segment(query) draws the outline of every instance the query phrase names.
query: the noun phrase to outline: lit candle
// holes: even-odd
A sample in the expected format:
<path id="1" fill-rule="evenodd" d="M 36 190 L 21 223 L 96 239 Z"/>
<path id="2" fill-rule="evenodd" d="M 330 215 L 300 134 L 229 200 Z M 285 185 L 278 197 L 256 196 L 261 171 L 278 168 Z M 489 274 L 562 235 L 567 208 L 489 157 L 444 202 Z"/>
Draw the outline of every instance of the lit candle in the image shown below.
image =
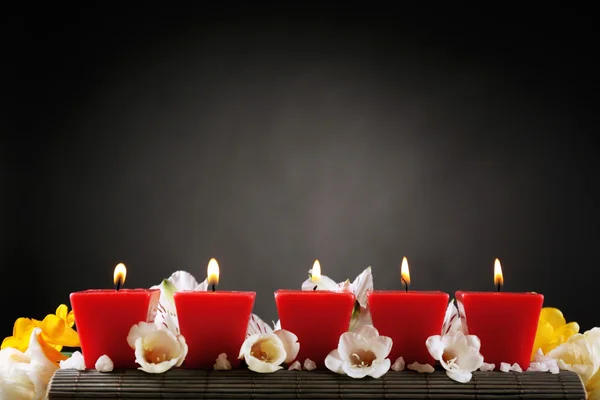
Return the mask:
<path id="1" fill-rule="evenodd" d="M 87 290 L 71 293 L 70 299 L 81 344 L 81 348 L 87 369 L 93 369 L 98 358 L 103 355 L 107 355 L 113 361 L 115 368 L 136 368 L 134 350 L 127 344 L 127 336 L 131 327 L 141 321 L 152 322 L 155 316 L 161 291 L 157 289 L 122 289 L 125 281 L 127 270 L 124 264 L 120 263 L 114 268 L 113 281 L 116 289 Z"/>
<path id="2" fill-rule="evenodd" d="M 325 368 L 324 361 L 329 352 L 337 348 L 340 336 L 348 331 L 352 314 L 356 299 L 352 292 L 339 292 L 331 290 L 321 290 L 318 286 L 321 281 L 321 267 L 318 260 L 314 263 L 311 275 L 311 280 L 316 286 L 311 290 L 276 290 L 275 299 L 281 324 L 281 328 L 289 331 L 297 335 L 300 349 L 296 359 L 302 363 L 306 359 L 310 359 L 315 362 L 318 368 Z"/>
<path id="3" fill-rule="evenodd" d="M 434 365 L 435 361 L 429 353 L 426 347 L 426 339 L 433 335 L 440 335 L 449 298 L 447 293 L 436 291 L 409 291 L 410 277 L 408 262 L 404 256 L 401 266 L 401 280 L 404 285 L 404 291 L 371 291 L 367 293 L 369 307 L 374 325 L 381 335 L 391 337 L 394 343 L 389 358 L 393 362 L 402 355 L 406 363 L 418 362 L 424 364 Z"/>
<path id="4" fill-rule="evenodd" d="M 457 291 L 455 295 L 457 300 L 457 304 L 463 325 L 469 334 L 478 336 L 481 342 L 481 352 L 486 363 L 494 363 L 498 367 L 501 362 L 518 363 L 523 370 L 529 367 L 530 360 L 539 318 L 543 304 L 544 295 L 533 293 L 516 293 L 500 292 L 504 282 L 500 261 L 496 259 L 494 265 L 494 284 L 497 292 L 471 292 Z"/>
<path id="5" fill-rule="evenodd" d="M 207 269 L 207 283 L 211 287 L 211 291 L 180 291 L 175 293 L 174 297 L 181 334 L 185 337 L 188 347 L 188 353 L 183 364 L 183 368 L 213 369 L 216 359 L 221 353 L 225 353 L 233 368 L 238 367 L 240 362 L 238 359 L 239 351 L 245 339 L 248 324 L 256 296 L 256 292 L 224 291 L 215 291 L 219 281 L 219 267 L 217 262 L 214 258 L 209 261 Z"/>

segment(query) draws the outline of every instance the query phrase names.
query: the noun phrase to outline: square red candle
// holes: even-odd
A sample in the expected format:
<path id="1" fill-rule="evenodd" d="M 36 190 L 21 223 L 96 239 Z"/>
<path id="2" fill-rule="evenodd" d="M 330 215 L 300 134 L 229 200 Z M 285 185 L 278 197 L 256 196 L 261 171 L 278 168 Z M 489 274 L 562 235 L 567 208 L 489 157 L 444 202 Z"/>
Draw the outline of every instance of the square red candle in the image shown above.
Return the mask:
<path id="1" fill-rule="evenodd" d="M 497 287 L 498 292 L 471 292 L 457 291 L 455 295 L 462 324 L 468 334 L 478 336 L 481 342 L 481 353 L 484 357 L 484 362 L 496 364 L 497 369 L 502 361 L 511 364 L 517 363 L 525 371 L 529 366 L 541 310 L 543 306 L 543 295 L 535 293 L 519 293 L 499 292 L 504 281 L 500 261 L 496 258 L 494 266 L 494 283 Z"/>
<path id="2" fill-rule="evenodd" d="M 250 316 L 252 312 L 256 294 L 254 292 L 216 291 L 182 291 L 174 293 L 174 297 L 181 334 L 185 337 L 188 347 L 188 353 L 182 367 L 193 369 L 212 369 L 219 354 L 225 353 L 233 368 L 237 368 L 240 362 L 238 358 L 240 349 L 245 339 Z"/>
<path id="3" fill-rule="evenodd" d="M 323 290 L 277 290 L 275 294 L 275 299 L 282 328 L 297 335 L 300 348 L 297 358 L 302 364 L 308 358 L 315 362 L 318 368 L 325 368 L 324 360 L 330 352 L 338 347 L 339 339 L 342 334 L 348 331 L 352 314 L 356 299 L 354 294 L 350 292 L 338 292 Z"/>
<path id="4" fill-rule="evenodd" d="M 391 337 L 393 344 L 389 357 L 392 363 L 401 355 L 407 364 L 415 362 L 434 365 L 435 361 L 428 352 L 426 345 L 427 338 L 433 335 L 440 335 L 449 298 L 447 293 L 436 291 L 369 291 L 367 295 L 374 327 L 378 330 L 380 335 Z"/>
<path id="5" fill-rule="evenodd" d="M 498 369 L 501 362 L 516 363 L 525 371 L 529 366 L 540 314 L 543 304 L 543 295 L 532 293 L 473 292 L 457 291 L 455 295 L 462 322 L 468 334 L 478 336 L 481 342 L 481 352 L 486 363 L 494 363 Z"/>
<path id="6" fill-rule="evenodd" d="M 89 290 L 71 293 L 70 299 L 81 344 L 81 349 L 85 362 L 86 368 L 93 369 L 98 358 L 103 355 L 107 355 L 113 362 L 115 368 L 137 368 L 134 351 L 127 343 L 127 337 L 132 326 L 142 321 L 147 322 L 152 322 L 155 316 L 161 291 L 157 289 L 122 289 L 120 290 Z"/>
<path id="7" fill-rule="evenodd" d="M 237 368 L 241 362 L 238 358 L 240 349 L 245 339 L 249 321 L 256 296 L 256 292 L 214 291 L 219 281 L 219 265 L 213 257 L 208 263 L 207 272 L 207 279 L 208 285 L 212 286 L 212 291 L 182 291 L 174 293 L 174 299 L 179 322 L 180 332 L 185 338 L 188 346 L 188 353 L 182 367 L 193 369 L 213 369 L 216 359 L 221 353 L 225 353 L 233 368 Z"/>

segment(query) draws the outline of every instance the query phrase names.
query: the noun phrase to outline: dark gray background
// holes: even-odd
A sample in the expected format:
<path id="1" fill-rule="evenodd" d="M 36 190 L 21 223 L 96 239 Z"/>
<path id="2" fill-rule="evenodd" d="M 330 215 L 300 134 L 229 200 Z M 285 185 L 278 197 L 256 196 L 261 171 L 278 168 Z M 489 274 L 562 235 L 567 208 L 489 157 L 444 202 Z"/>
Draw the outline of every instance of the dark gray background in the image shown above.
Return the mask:
<path id="1" fill-rule="evenodd" d="M 113 265 L 122 260 L 128 267 L 127 287 L 148 287 L 182 268 L 203 279 L 209 258 L 216 257 L 221 265 L 221 290 L 256 290 L 255 312 L 267 320 L 277 319 L 272 293 L 279 288 L 299 288 L 317 257 L 325 273 L 338 281 L 355 276 L 371 264 L 377 289 L 398 289 L 401 258 L 409 257 L 414 290 L 493 290 L 493 258 L 502 259 L 507 291 L 543 292 L 547 306 L 557 306 L 586 329 L 600 323 L 597 307 L 598 183 L 596 176 L 595 111 L 592 18 L 585 10 L 453 10 L 436 10 L 418 15 L 335 7 L 325 10 L 274 10 L 248 8 L 227 13 L 206 9 L 191 11 L 165 9 L 139 10 L 77 9 L 21 10 L 6 18 L 8 116 L 3 123 L 16 134 L 4 141 L 3 242 L 2 336 L 8 335 L 17 316 L 44 317 L 76 290 L 111 287 Z"/>

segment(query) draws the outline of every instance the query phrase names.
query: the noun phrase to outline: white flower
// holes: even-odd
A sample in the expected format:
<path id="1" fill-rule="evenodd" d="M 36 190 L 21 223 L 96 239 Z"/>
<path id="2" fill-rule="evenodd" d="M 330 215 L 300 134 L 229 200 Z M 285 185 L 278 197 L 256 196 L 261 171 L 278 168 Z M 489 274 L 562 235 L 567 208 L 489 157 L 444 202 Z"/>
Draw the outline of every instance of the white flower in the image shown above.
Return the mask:
<path id="1" fill-rule="evenodd" d="M 246 338 L 240 350 L 239 359 L 244 359 L 250 370 L 260 373 L 270 373 L 282 369 L 281 364 L 290 362 L 296 358 L 300 346 L 296 335 L 286 330 L 278 330 L 268 334 L 255 334 Z"/>
<path id="2" fill-rule="evenodd" d="M 600 368 L 600 328 L 595 328 L 582 334 L 576 334 L 572 336 L 564 343 L 549 352 L 547 355 L 556 360 L 560 369 L 572 371 L 578 374 L 581 378 L 584 384 L 587 384 L 588 380 L 597 373 Z"/>
<path id="3" fill-rule="evenodd" d="M 303 366 L 305 370 L 310 371 L 316 369 L 316 363 L 310 359 L 308 358 L 306 359 L 305 360 Z"/>
<path id="4" fill-rule="evenodd" d="M 495 369 L 495 364 L 493 363 L 486 363 L 484 361 L 479 369 L 481 371 L 487 372 L 492 371 Z"/>
<path id="5" fill-rule="evenodd" d="M 272 321 L 274 326 L 273 331 L 280 330 L 281 330 L 281 321 L 279 320 L 276 322 Z"/>
<path id="6" fill-rule="evenodd" d="M 445 316 L 442 328 L 442 335 L 446 335 L 460 331 L 466 333 L 463 329 L 461 318 L 457 308 L 454 303 L 454 299 L 452 299 L 448 305 Z"/>
<path id="7" fill-rule="evenodd" d="M 449 377 L 458 382 L 465 383 L 471 380 L 473 371 L 475 371 L 481 367 L 483 363 L 483 357 L 480 353 L 480 342 L 478 337 L 473 335 L 466 335 L 460 331 L 443 336 L 437 335 L 429 337 L 426 342 L 427 349 L 432 357 L 440 362 Z"/>
<path id="8" fill-rule="evenodd" d="M 533 359 L 530 363 L 529 367 L 527 371 L 534 372 L 549 372 L 553 374 L 557 374 L 560 372 L 557 361 L 551 357 L 544 355 L 542 350 L 538 349 Z"/>
<path id="9" fill-rule="evenodd" d="M 434 367 L 429 364 L 421 364 L 417 362 L 413 362 L 407 366 L 408 369 L 413 370 L 420 373 L 433 373 L 434 371 Z"/>
<path id="10" fill-rule="evenodd" d="M 107 355 L 103 355 L 98 358 L 98 359 L 95 364 L 95 369 L 100 372 L 111 372 L 114 368 L 114 364 L 112 360 Z"/>
<path id="11" fill-rule="evenodd" d="M 47 358 L 38 340 L 38 335 L 43 331 L 39 328 L 34 328 L 31 334 L 27 351 L 24 353 L 13 348 L 7 348 L 0 350 L 0 399 L 6 399 L 15 400 L 28 399 L 39 400 L 44 398 L 47 386 L 53 374 L 59 367 Z"/>
<path id="12" fill-rule="evenodd" d="M 402 371 L 405 369 L 405 362 L 402 356 L 396 359 L 396 361 L 392 364 L 391 368 L 392 370 L 397 372 Z"/>
<path id="13" fill-rule="evenodd" d="M 247 329 L 246 338 L 256 334 L 260 335 L 273 333 L 273 329 L 266 323 L 256 314 L 251 314 Z"/>
<path id="14" fill-rule="evenodd" d="M 299 361 L 295 361 L 289 366 L 288 370 L 302 370 L 302 367 Z"/>
<path id="15" fill-rule="evenodd" d="M 74 369 L 82 371 L 86 369 L 84 360 L 83 355 L 78 351 L 76 351 L 67 359 L 59 362 L 60 368 L 63 369 Z"/>
<path id="16" fill-rule="evenodd" d="M 141 322 L 132 326 L 127 337 L 127 341 L 131 348 L 135 349 L 136 362 L 140 365 L 139 369 L 148 373 L 162 373 L 172 368 L 181 366 L 188 352 L 188 348 L 185 339 L 182 335 L 177 335 L 170 330 L 163 327 L 162 329 L 151 323 Z"/>
<path id="17" fill-rule="evenodd" d="M 206 291 L 208 287 L 207 279 L 199 284 L 191 274 L 185 271 L 175 271 L 168 279 L 164 279 L 160 285 L 151 286 L 151 289 L 160 289 L 160 295 L 158 308 L 154 323 L 159 327 L 165 327 L 175 333 L 179 333 L 179 325 L 173 296 L 175 292 L 185 290 Z"/>
<path id="18" fill-rule="evenodd" d="M 231 370 L 232 368 L 231 364 L 227 358 L 227 354 L 226 353 L 222 353 L 217 357 L 216 362 L 213 367 L 216 370 Z"/>
<path id="19" fill-rule="evenodd" d="M 500 367 L 501 368 L 499 368 L 501 372 L 512 372 L 510 371 L 517 372 L 523 372 L 522 369 L 518 363 L 510 364 L 505 362 L 501 362 Z"/>
<path id="20" fill-rule="evenodd" d="M 379 335 L 377 329 L 370 325 L 366 325 L 353 332 L 345 332 L 340 337 L 337 349 L 331 351 L 325 360 L 326 367 L 332 371 L 341 374 L 345 374 L 354 378 L 362 378 L 366 376 L 370 376 L 374 378 L 378 378 L 385 374 L 390 368 L 390 361 L 388 357 L 392 347 L 392 342 L 391 338 Z"/>

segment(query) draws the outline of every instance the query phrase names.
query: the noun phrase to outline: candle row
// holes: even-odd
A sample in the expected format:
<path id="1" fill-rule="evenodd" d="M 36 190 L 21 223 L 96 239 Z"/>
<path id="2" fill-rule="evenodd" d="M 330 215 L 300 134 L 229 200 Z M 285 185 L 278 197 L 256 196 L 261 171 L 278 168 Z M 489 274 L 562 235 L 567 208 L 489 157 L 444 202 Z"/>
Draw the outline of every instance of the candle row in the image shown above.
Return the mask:
<path id="1" fill-rule="evenodd" d="M 226 353 L 234 369 L 239 365 L 238 354 L 245 337 L 256 296 L 256 292 L 215 291 L 219 276 L 219 268 L 214 258 L 209 264 L 207 282 L 210 290 L 184 290 L 173 294 L 181 334 L 185 337 L 189 350 L 183 366 L 187 368 L 211 369 L 220 353 Z M 125 280 L 126 270 L 122 264 L 115 268 L 115 284 L 118 290 L 89 290 L 73 293 L 70 297 L 80 338 L 82 351 L 87 368 L 92 368 L 99 356 L 108 355 L 117 368 L 135 368 L 134 354 L 126 339 L 131 326 L 141 321 L 153 322 L 159 305 L 160 289 L 119 289 Z M 481 353 L 488 363 L 517 363 L 524 369 L 528 367 L 543 300 L 543 295 L 532 293 L 503 293 L 499 291 L 490 293 L 456 291 L 455 296 L 462 324 L 469 334 L 478 336 L 481 341 Z M 383 335 L 391 338 L 394 343 L 389 358 L 394 360 L 402 356 L 407 363 L 435 364 L 425 345 L 428 337 L 441 334 L 450 295 L 439 291 L 407 291 L 410 280 L 407 262 L 405 258 L 400 271 L 406 290 L 394 291 L 372 290 L 367 292 L 368 306 L 374 327 Z M 275 299 L 282 329 L 295 333 L 300 344 L 297 360 L 311 359 L 320 367 L 324 367 L 324 360 L 329 352 L 337 347 L 340 336 L 349 329 L 351 319 L 357 304 L 355 295 L 351 291 L 317 290 L 320 277 L 320 268 L 313 268 L 311 280 L 315 283 L 314 290 L 276 290 Z M 500 289 L 502 282 L 500 263 L 496 259 L 495 268 L 495 281 Z"/>

